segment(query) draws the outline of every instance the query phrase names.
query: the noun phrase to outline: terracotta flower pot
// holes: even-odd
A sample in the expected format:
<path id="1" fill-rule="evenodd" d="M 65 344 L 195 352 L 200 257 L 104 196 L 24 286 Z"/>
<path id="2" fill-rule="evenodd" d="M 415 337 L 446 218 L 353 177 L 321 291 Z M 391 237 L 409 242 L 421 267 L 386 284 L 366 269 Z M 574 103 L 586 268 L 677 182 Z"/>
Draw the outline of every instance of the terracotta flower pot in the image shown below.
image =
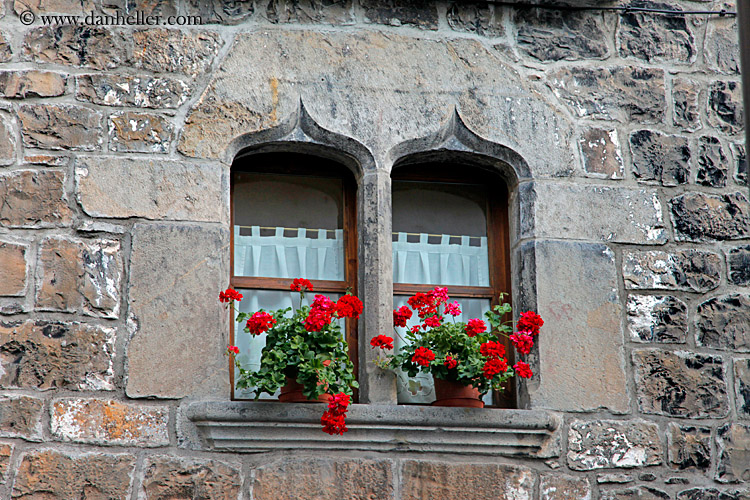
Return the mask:
<path id="1" fill-rule="evenodd" d="M 282 402 L 309 403 L 327 403 L 332 397 L 328 394 L 321 394 L 317 399 L 311 400 L 304 396 L 303 391 L 303 385 L 299 383 L 293 378 L 287 377 L 285 385 L 281 387 L 278 399 Z"/>
<path id="2" fill-rule="evenodd" d="M 484 402 L 479 398 L 479 390 L 470 385 L 466 386 L 456 382 L 435 378 L 434 383 L 436 399 L 432 404 L 434 406 L 459 407 L 484 408 Z"/>

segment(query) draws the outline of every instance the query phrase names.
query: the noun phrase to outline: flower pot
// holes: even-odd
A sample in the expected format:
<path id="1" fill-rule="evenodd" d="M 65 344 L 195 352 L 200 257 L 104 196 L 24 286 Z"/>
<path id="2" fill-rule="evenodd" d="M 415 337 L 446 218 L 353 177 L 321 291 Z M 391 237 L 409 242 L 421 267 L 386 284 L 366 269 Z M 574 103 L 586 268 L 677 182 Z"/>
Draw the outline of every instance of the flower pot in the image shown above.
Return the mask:
<path id="1" fill-rule="evenodd" d="M 285 385 L 281 387 L 278 399 L 282 402 L 309 403 L 327 403 L 332 397 L 328 394 L 321 394 L 317 399 L 311 400 L 307 399 L 303 393 L 303 385 L 299 383 L 293 378 L 287 377 Z"/>
<path id="2" fill-rule="evenodd" d="M 470 385 L 463 385 L 457 382 L 447 381 L 441 379 L 435 378 L 434 383 L 436 399 L 431 405 L 435 406 L 483 408 L 485 403 L 480 399 L 479 390 Z"/>

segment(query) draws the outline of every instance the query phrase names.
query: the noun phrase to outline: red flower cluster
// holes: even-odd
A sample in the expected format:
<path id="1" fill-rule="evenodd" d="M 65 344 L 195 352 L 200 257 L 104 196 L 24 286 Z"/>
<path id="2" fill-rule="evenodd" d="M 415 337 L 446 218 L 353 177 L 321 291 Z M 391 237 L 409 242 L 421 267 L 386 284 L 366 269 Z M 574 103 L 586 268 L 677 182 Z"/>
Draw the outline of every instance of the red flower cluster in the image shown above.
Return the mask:
<path id="1" fill-rule="evenodd" d="M 450 356 L 446 356 L 445 362 L 443 363 L 448 369 L 452 369 L 456 367 L 458 363 L 458 361 L 452 357 Z"/>
<path id="2" fill-rule="evenodd" d="M 393 315 L 394 327 L 406 327 L 407 321 L 411 318 L 413 314 L 411 309 L 407 306 L 402 306 L 397 310 L 393 310 Z"/>
<path id="3" fill-rule="evenodd" d="M 352 318 L 358 318 L 363 310 L 363 305 L 360 299 L 353 295 L 348 294 L 341 297 L 335 304 L 335 312 L 339 318 L 343 318 L 347 317 Z"/>
<path id="4" fill-rule="evenodd" d="M 528 364 L 522 361 L 518 361 L 513 367 L 516 373 L 520 377 L 525 378 L 529 378 L 533 376 L 533 374 Z"/>
<path id="5" fill-rule="evenodd" d="M 378 335 L 372 339 L 370 343 L 373 348 L 378 347 L 382 349 L 393 349 L 393 341 L 394 339 L 385 335 Z"/>
<path id="6" fill-rule="evenodd" d="M 233 289 L 229 288 L 221 293 L 220 291 L 219 298 L 220 302 L 225 303 L 235 300 L 240 301 L 244 296 Z"/>
<path id="7" fill-rule="evenodd" d="M 231 353 L 235 354 L 239 354 L 239 348 L 236 346 L 228 346 L 227 349 L 228 352 Z"/>
<path id="8" fill-rule="evenodd" d="M 343 393 L 339 393 L 331 396 L 328 406 L 328 410 L 321 416 L 321 423 L 323 426 L 323 431 L 331 435 L 341 435 L 348 430 L 345 422 L 346 414 L 350 400 L 349 396 Z"/>
<path id="9" fill-rule="evenodd" d="M 424 321 L 423 325 L 425 329 L 428 327 L 435 328 L 440 326 L 442 322 L 442 316 L 428 316 Z"/>
<path id="10" fill-rule="evenodd" d="M 480 347 L 480 353 L 484 356 L 490 358 L 496 357 L 499 358 L 504 357 L 506 353 L 505 347 L 499 342 L 495 341 L 490 341 L 483 343 Z"/>
<path id="11" fill-rule="evenodd" d="M 253 314 L 247 321 L 246 326 L 251 334 L 256 335 L 263 333 L 272 328 L 276 321 L 268 312 L 260 311 Z"/>
<path id="12" fill-rule="evenodd" d="M 293 291 L 303 292 L 306 291 L 313 291 L 313 285 L 309 280 L 300 278 L 295 278 L 290 286 L 290 290 Z"/>
<path id="13" fill-rule="evenodd" d="M 476 319 L 471 319 L 467 322 L 466 329 L 466 333 L 469 337 L 473 337 L 480 333 L 486 332 L 486 324 L 481 319 L 475 318 Z"/>
<path id="14" fill-rule="evenodd" d="M 529 354 L 530 351 L 534 344 L 533 337 L 529 333 L 531 332 L 518 332 L 518 333 L 510 335 L 510 338 L 513 343 L 518 351 L 522 354 Z"/>
<path id="15" fill-rule="evenodd" d="M 320 331 L 331 323 L 335 309 L 335 304 L 329 297 L 322 295 L 316 295 L 307 318 L 305 320 L 304 327 L 309 332 L 315 332 Z"/>
<path id="16" fill-rule="evenodd" d="M 489 358 L 485 363 L 483 369 L 484 377 L 490 380 L 496 375 L 503 372 L 507 371 L 508 367 L 507 362 L 504 358 Z"/>
<path id="17" fill-rule="evenodd" d="M 453 302 L 449 304 L 447 302 L 444 309 L 445 314 L 448 314 L 453 316 L 457 316 L 461 314 L 461 311 L 460 304 L 456 301 Z"/>
<path id="18" fill-rule="evenodd" d="M 534 312 L 530 311 L 520 313 L 520 318 L 517 324 L 517 329 L 522 332 L 530 332 L 532 336 L 536 336 L 539 332 L 541 326 L 545 323 L 540 316 Z"/>
<path id="19" fill-rule="evenodd" d="M 417 311 L 420 318 L 424 318 L 427 316 L 436 314 L 439 306 L 438 298 L 431 292 L 425 293 L 417 292 L 414 296 L 410 297 L 407 302 L 411 308 Z"/>
<path id="20" fill-rule="evenodd" d="M 418 347 L 412 357 L 412 362 L 422 366 L 429 366 L 431 361 L 435 360 L 435 354 L 429 349 L 422 347 Z"/>

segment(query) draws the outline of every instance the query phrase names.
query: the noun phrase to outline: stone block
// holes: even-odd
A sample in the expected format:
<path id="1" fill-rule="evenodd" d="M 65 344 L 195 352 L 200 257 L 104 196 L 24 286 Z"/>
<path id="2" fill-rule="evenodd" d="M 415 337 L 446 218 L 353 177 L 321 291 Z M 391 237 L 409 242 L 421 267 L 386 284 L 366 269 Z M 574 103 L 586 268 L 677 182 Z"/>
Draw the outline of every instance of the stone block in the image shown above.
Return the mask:
<path id="1" fill-rule="evenodd" d="M 43 399 L 25 396 L 7 396 L 5 397 L 0 397 L 0 437 L 11 438 L 20 438 L 32 441 L 42 441 L 42 418 L 44 403 Z"/>
<path id="2" fill-rule="evenodd" d="M 102 113 L 84 107 L 65 104 L 61 105 L 25 104 L 19 107 L 18 115 L 21 122 L 23 142 L 26 146 L 35 148 L 59 150 L 66 149 L 84 151 L 90 151 L 100 149 L 102 142 Z"/>
<path id="3" fill-rule="evenodd" d="M 536 264 L 537 274 L 528 278 L 534 281 L 537 312 L 546 320 L 538 344 L 538 358 L 528 359 L 536 376 L 527 383 L 531 407 L 568 411 L 588 411 L 605 408 L 617 413 L 628 413 L 630 399 L 626 386 L 623 355 L 623 335 L 621 329 L 621 309 L 617 286 L 618 282 L 613 252 L 605 245 L 576 242 L 540 241 L 524 245 L 521 251 L 527 255 L 532 255 Z M 563 332 L 576 332 L 577 340 L 573 343 L 564 340 Z"/>
<path id="4" fill-rule="evenodd" d="M 732 193 L 717 195 L 695 192 L 689 192 L 672 198 L 669 203 L 676 232 L 676 239 L 686 241 L 700 241 L 741 239 L 750 237 L 750 204 L 745 194 L 739 191 Z"/>
<path id="5" fill-rule="evenodd" d="M 120 11 L 120 15 L 127 14 L 134 14 L 139 11 L 143 12 L 143 15 L 153 15 L 168 16 L 178 14 L 175 0 L 162 0 L 155 2 L 152 0 L 102 0 L 102 6 L 105 12 L 113 15 Z M 234 4 L 243 2 L 229 2 L 225 1 L 221 2 L 228 7 Z M 204 17 L 203 22 L 209 22 Z"/>
<path id="6" fill-rule="evenodd" d="M 129 305 L 133 328 L 128 350 L 128 374 L 126 391 L 129 397 L 149 397 L 180 398 L 190 395 L 204 394 L 216 397 L 229 394 L 227 361 L 223 354 L 228 341 L 228 314 L 218 301 L 218 292 L 226 287 L 228 280 L 228 232 L 225 228 L 178 224 L 157 224 L 139 223 L 134 226 L 130 266 Z"/>
<path id="7" fill-rule="evenodd" d="M 128 106 L 144 108 L 163 108 L 174 109 L 185 103 L 192 93 L 192 86 L 181 79 L 151 76 L 140 76 L 105 74 L 88 74 L 76 76 L 76 82 L 77 88 L 76 99 L 106 106 Z"/>
<path id="8" fill-rule="evenodd" d="M 696 182 L 699 184 L 712 187 L 725 187 L 727 179 L 729 162 L 722 146 L 721 142 L 718 138 L 709 136 L 703 136 L 698 139 L 697 148 L 697 169 Z"/>
<path id="9" fill-rule="evenodd" d="M 0 296 L 23 296 L 26 290 L 27 272 L 27 255 L 28 245 L 18 244 L 4 241 L 0 241 Z"/>
<path id="10" fill-rule="evenodd" d="M 575 419 L 570 425 L 568 436 L 568 450 L 567 458 L 569 467 L 574 470 L 585 471 L 606 468 L 630 468 L 662 464 L 663 447 L 657 424 L 640 420 L 618 421 L 612 420 L 584 421 Z"/>
<path id="11" fill-rule="evenodd" d="M 635 178 L 641 182 L 653 182 L 666 186 L 675 186 L 687 183 L 689 179 L 691 151 L 686 137 L 682 136 L 664 134 L 650 130 L 638 130 L 631 133 L 630 138 L 630 145 Z"/>
<path id="12" fill-rule="evenodd" d="M 674 78 L 672 86 L 673 114 L 674 124 L 679 127 L 685 130 L 690 131 L 698 130 L 702 127 L 699 104 L 700 88 L 700 84 L 693 80 L 678 78 Z"/>
<path id="13" fill-rule="evenodd" d="M 69 163 L 69 157 L 64 155 L 34 154 L 29 155 L 25 155 L 23 161 L 29 164 L 36 165 L 57 166 L 55 167 L 63 166 L 67 166 Z"/>
<path id="14" fill-rule="evenodd" d="M 135 112 L 112 113 L 109 118 L 109 149 L 112 151 L 154 153 L 168 153 L 170 149 L 174 127 L 164 116 Z"/>
<path id="15" fill-rule="evenodd" d="M 716 472 L 714 479 L 722 483 L 737 483 L 750 481 L 750 426 L 732 422 L 717 429 L 717 446 L 718 460 Z"/>
<path id="16" fill-rule="evenodd" d="M 734 178 L 738 185 L 748 186 L 748 162 L 746 152 L 745 145 L 740 143 L 734 143 L 732 146 L 732 151 L 736 166 L 734 173 Z"/>
<path id="17" fill-rule="evenodd" d="M 354 24 L 356 20 L 354 13 L 352 0 L 344 0 L 332 2 L 317 0 L 270 0 L 266 8 L 266 18 L 274 23 L 326 24 L 343 25 Z"/>
<path id="18" fill-rule="evenodd" d="M 737 413 L 742 419 L 750 419 L 750 358 L 734 358 L 735 397 Z"/>
<path id="19" fill-rule="evenodd" d="M 584 477 L 578 477 L 559 474 L 542 474 L 540 481 L 540 500 L 592 500 L 591 486 L 589 480 Z"/>
<path id="20" fill-rule="evenodd" d="M 24 71 L 4 71 L 0 72 L 0 95 L 9 98 L 17 98 L 21 99 L 29 97 L 53 97 L 63 95 L 65 92 L 67 76 L 62 74 L 48 71 L 28 70 Z"/>
<path id="21" fill-rule="evenodd" d="M 678 15 L 666 16 L 654 15 L 647 13 L 627 12 L 620 15 L 620 21 L 617 35 L 619 55 L 623 57 L 632 57 L 649 62 L 655 61 L 687 64 L 694 61 L 699 48 L 696 45 L 694 30 L 697 26 L 692 18 Z M 636 8 L 651 8 L 671 10 L 682 10 L 679 5 L 648 0 L 632 0 L 627 5 Z"/>
<path id="22" fill-rule="evenodd" d="M 716 127 L 728 134 L 740 134 L 744 129 L 744 120 L 742 91 L 740 82 L 732 81 L 716 81 L 711 84 L 709 88 L 708 102 L 709 106 L 708 111 L 708 122 L 711 126 Z"/>
<path id="23" fill-rule="evenodd" d="M 13 55 L 12 48 L 10 43 L 9 38 L 6 33 L 0 31 L 0 62 L 7 62 L 11 60 Z"/>
<path id="24" fill-rule="evenodd" d="M 679 492 L 677 495 L 677 500 L 750 500 L 750 490 L 739 491 L 737 490 L 719 490 L 715 488 L 693 488 Z"/>
<path id="25" fill-rule="evenodd" d="M 597 475 L 597 484 L 624 484 L 628 483 L 633 482 L 634 479 L 632 475 L 628 474 L 620 473 L 608 473 Z"/>
<path id="26" fill-rule="evenodd" d="M 222 500 L 237 500 L 240 493 L 241 479 L 238 467 L 212 460 L 191 460 L 178 457 L 166 456 L 153 456 L 146 459 L 144 466 L 145 473 L 141 483 L 141 496 L 144 500 L 180 498 Z"/>
<path id="27" fill-rule="evenodd" d="M 713 19 L 708 23 L 705 37 L 704 48 L 704 56 L 706 64 L 710 69 L 721 73 L 736 74 L 740 74 L 740 56 L 737 21 L 733 18 L 728 17 L 724 18 Z"/>
<path id="28" fill-rule="evenodd" d="M 709 418 L 722 418 L 727 416 L 729 409 L 725 368 L 722 357 L 679 351 L 668 351 L 656 349 L 637 349 L 632 352 L 639 406 L 642 413 L 694 419 Z"/>
<path id="29" fill-rule="evenodd" d="M 189 32 L 173 29 L 164 29 L 158 28 L 133 32 L 133 38 L 134 50 L 130 61 L 135 67 L 156 72 L 181 73 L 194 77 L 206 73 L 209 69 L 222 45 L 221 39 L 217 33 L 209 31 L 193 31 Z"/>
<path id="30" fill-rule="evenodd" d="M 430 498 L 439 498 L 443 500 L 477 500 L 491 498 L 531 499 L 536 481 L 536 474 L 530 469 L 496 464 L 434 462 L 427 461 L 407 460 L 402 463 L 401 476 L 401 500 L 416 500 Z"/>
<path id="31" fill-rule="evenodd" d="M 212 23 L 224 25 L 231 25 L 240 23 L 248 19 L 254 14 L 255 4 L 252 0 L 238 0 L 234 1 L 220 0 L 188 0 L 184 5 L 188 15 L 199 16 L 203 24 L 207 24 Z M 143 2 L 147 5 L 152 2 Z"/>
<path id="32" fill-rule="evenodd" d="M 420 0 L 405 2 L 394 0 L 361 0 L 361 5 L 364 10 L 364 13 L 366 22 L 396 26 L 407 25 L 429 30 L 436 30 L 438 27 L 438 15 L 437 6 L 432 2 L 425 0 Z"/>
<path id="33" fill-rule="evenodd" d="M 636 487 L 603 492 L 600 497 L 601 500 L 671 500 L 671 496 L 667 493 L 659 489 L 647 486 L 636 486 Z"/>
<path id="34" fill-rule="evenodd" d="M 612 27 L 604 25 L 603 16 L 591 12 L 558 11 L 543 9 L 518 9 L 514 20 L 518 27 L 516 38 L 517 47 L 523 53 L 539 61 L 577 60 L 586 59 L 602 59 L 608 57 L 607 37 Z"/>
<path id="35" fill-rule="evenodd" d="M 135 467 L 136 457 L 130 454 L 112 454 L 90 453 L 70 455 L 56 451 L 47 449 L 28 452 L 24 455 L 16 473 L 12 493 L 12 498 L 88 498 L 95 499 L 116 498 L 121 499 L 130 497 L 131 480 Z"/>
<path id="36" fill-rule="evenodd" d="M 696 332 L 697 345 L 722 350 L 729 350 L 737 352 L 750 352 L 750 295 L 742 294 L 732 294 L 712 298 L 700 304 L 697 309 Z"/>
<path id="37" fill-rule="evenodd" d="M 678 298 L 671 296 L 647 295 L 629 295 L 627 304 L 628 324 L 630 335 L 630 340 L 638 342 L 685 343 L 688 329 L 687 305 Z"/>
<path id="38" fill-rule="evenodd" d="M 3 203 L 0 207 L 0 224 L 7 227 L 54 227 L 71 225 L 72 213 L 68 205 L 64 186 L 66 177 L 62 171 L 54 170 L 41 171 L 37 170 L 22 170 L 0 173 L 0 199 Z"/>
<path id="39" fill-rule="evenodd" d="M 339 500 L 343 494 L 352 498 L 361 498 L 394 499 L 394 484 L 393 464 L 390 460 L 368 459 L 328 459 L 320 457 L 306 459 L 292 458 L 267 462 L 257 468 L 252 486 L 254 500 Z M 403 499 L 412 498 L 401 494 Z"/>
<path id="40" fill-rule="evenodd" d="M 662 216 L 661 204 L 656 192 L 651 190 L 577 184 L 545 182 L 543 183 L 529 183 L 521 187 L 521 197 L 534 197 L 533 213 L 521 212 L 521 237 L 597 240 L 607 242 L 635 243 L 649 245 L 663 244 L 668 239 Z M 612 206 L 621 207 L 621 210 L 613 211 Z"/>
<path id="41" fill-rule="evenodd" d="M 0 484 L 5 484 L 7 480 L 10 461 L 14 448 L 13 444 L 0 443 Z"/>
<path id="42" fill-rule="evenodd" d="M 192 220 L 218 223 L 229 219 L 225 214 L 224 184 L 221 166 L 215 165 L 202 165 L 175 161 L 141 160 L 106 157 L 79 157 L 76 163 L 77 196 L 83 210 L 92 217 L 122 218 L 139 217 L 152 219 Z"/>
<path id="43" fill-rule="evenodd" d="M 506 33 L 502 22 L 503 20 L 502 11 L 490 4 L 479 1 L 474 3 L 452 2 L 448 8 L 447 15 L 448 24 L 452 30 L 467 33 L 474 33 L 481 36 L 492 37 L 502 37 Z"/>
<path id="44" fill-rule="evenodd" d="M 15 128 L 11 121 L 4 115 L 0 115 L 0 165 L 8 165 L 14 163 L 16 160 L 16 135 Z"/>
<path id="45" fill-rule="evenodd" d="M 94 9 L 94 2 L 91 0 L 14 0 L 14 10 L 16 14 L 20 14 L 28 10 L 32 11 L 34 14 L 53 13 L 73 15 L 87 14 Z"/>
<path id="46" fill-rule="evenodd" d="M 24 54 L 26 58 L 38 63 L 49 63 L 100 70 L 118 67 L 124 58 L 123 41 L 120 36 L 110 29 L 94 26 L 69 24 L 60 26 L 49 26 L 32 29 L 25 34 L 24 41 Z"/>
<path id="47" fill-rule="evenodd" d="M 54 439 L 62 441 L 107 446 L 122 446 L 155 447 L 169 445 L 168 425 L 169 421 L 169 409 L 165 407 L 129 404 L 111 400 L 66 398 L 53 401 L 50 413 L 50 429 Z"/>
<path id="48" fill-rule="evenodd" d="M 4 370 L 0 378 L 0 388 L 32 388 L 44 390 L 55 388 L 71 390 L 114 390 L 114 373 L 113 369 L 115 333 L 114 328 L 87 325 L 75 322 L 68 323 L 40 320 L 26 320 L 28 321 L 0 322 L 0 362 Z"/>
<path id="49" fill-rule="evenodd" d="M 711 465 L 711 429 L 706 427 L 683 426 L 672 422 L 668 424 L 667 440 L 668 448 L 669 466 L 680 471 L 690 469 L 707 470 Z"/>
<path id="50" fill-rule="evenodd" d="M 583 136 L 579 141 L 579 146 L 583 159 L 585 172 L 595 177 L 614 179 L 622 179 L 624 167 L 616 129 L 609 130 L 594 128 L 586 130 L 583 134 Z"/>
<path id="51" fill-rule="evenodd" d="M 61 237 L 50 237 L 42 241 L 37 262 L 37 279 L 36 310 L 73 312 L 80 311 L 90 316 L 118 318 L 120 309 L 120 284 L 123 273 L 123 265 L 119 242 L 111 240 L 74 240 Z"/>
<path id="52" fill-rule="evenodd" d="M 659 123 L 663 121 L 666 108 L 666 101 L 663 70 L 658 69 L 617 66 L 618 67 L 575 67 L 560 69 L 551 73 L 548 77 L 549 84 L 553 91 L 569 108 L 573 114 L 579 117 L 587 117 L 625 122 L 648 123 Z"/>
<path id="53" fill-rule="evenodd" d="M 717 253 L 690 249 L 677 251 L 672 253 L 663 251 L 643 251 L 625 252 L 623 258 L 623 275 L 626 289 L 680 290 L 704 293 L 719 286 L 722 266 L 721 259 Z"/>

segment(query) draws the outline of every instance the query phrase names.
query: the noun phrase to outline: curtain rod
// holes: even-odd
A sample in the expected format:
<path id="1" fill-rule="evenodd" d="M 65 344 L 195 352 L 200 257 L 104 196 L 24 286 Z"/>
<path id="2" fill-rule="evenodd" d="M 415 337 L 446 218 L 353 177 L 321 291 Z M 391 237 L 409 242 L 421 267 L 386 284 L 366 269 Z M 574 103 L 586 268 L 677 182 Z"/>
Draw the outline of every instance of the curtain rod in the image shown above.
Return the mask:
<path id="1" fill-rule="evenodd" d="M 728 16 L 737 16 L 736 11 L 730 11 L 723 9 L 718 11 L 700 10 L 683 11 L 679 10 L 659 9 L 643 7 L 614 6 L 610 7 L 556 5 L 552 4 L 533 4 L 521 2 L 517 2 L 493 0 L 488 0 L 487 3 L 495 5 L 510 6 L 520 8 L 571 11 L 604 11 L 630 13 L 650 13 L 668 15 L 717 15 L 721 17 Z"/>

